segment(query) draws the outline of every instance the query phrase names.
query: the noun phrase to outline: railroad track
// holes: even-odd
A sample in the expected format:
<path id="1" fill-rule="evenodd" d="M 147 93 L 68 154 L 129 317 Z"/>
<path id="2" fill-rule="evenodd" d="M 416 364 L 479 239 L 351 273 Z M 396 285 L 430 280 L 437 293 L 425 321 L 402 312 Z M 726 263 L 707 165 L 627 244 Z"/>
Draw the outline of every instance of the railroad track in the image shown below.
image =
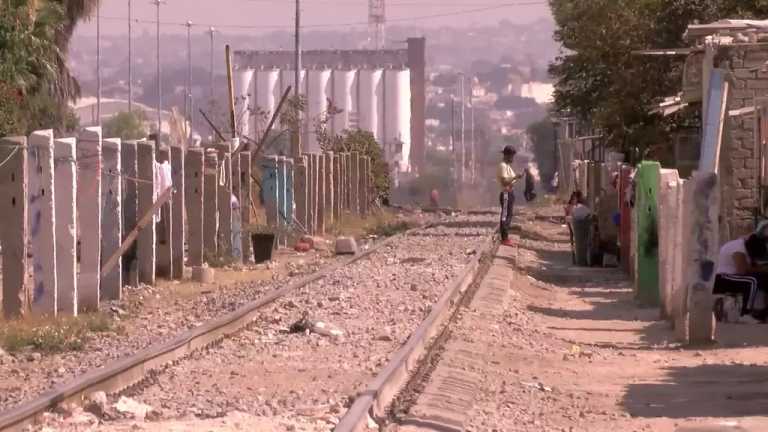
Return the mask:
<path id="1" fill-rule="evenodd" d="M 101 368 L 82 375 L 41 395 L 35 399 L 0 414 L 0 431 L 19 430 L 34 423 L 44 413 L 63 403 L 81 403 L 86 395 L 99 391 L 114 394 L 151 392 L 159 376 L 172 376 L 173 367 L 186 361 L 206 361 L 206 348 L 216 356 L 221 342 L 226 339 L 233 350 L 240 350 L 236 343 L 231 341 L 237 334 L 254 328 L 258 330 L 272 319 L 264 315 L 281 307 L 280 303 L 305 305 L 304 311 L 312 309 L 304 304 L 313 301 L 318 292 L 333 291 L 366 297 L 406 283 L 411 276 L 415 282 L 394 297 L 382 299 L 382 309 L 386 309 L 386 303 L 394 298 L 418 299 L 420 295 L 431 307 L 392 309 L 388 313 L 408 317 L 408 323 L 399 329 L 397 321 L 393 326 L 392 335 L 375 337 L 389 344 L 378 351 L 385 353 L 376 363 L 412 363 L 450 312 L 457 298 L 470 283 L 479 264 L 481 252 L 490 245 L 492 219 L 481 213 L 462 216 L 409 231 L 381 242 L 359 255 L 298 280 L 224 316 L 182 333 L 171 340 L 151 347 Z M 416 284 L 429 275 L 428 266 L 441 261 L 450 262 L 431 274 L 435 279 L 424 292 Z M 377 282 L 361 290 L 356 289 L 366 277 L 355 279 L 359 273 L 368 271 Z M 369 328 L 343 329 L 356 344 Z M 282 322 L 273 324 L 282 329 L 300 313 L 283 313 Z M 389 368 L 388 376 L 407 374 L 408 370 L 400 365 Z M 344 343 L 333 342 L 328 350 L 344 351 Z M 301 343 L 301 336 L 289 336 L 282 332 L 279 337 L 292 338 L 291 343 Z M 385 400 L 384 391 L 370 400 L 382 404 Z M 385 279 L 399 273 L 404 276 L 393 282 Z M 341 429 L 351 417 L 349 413 L 338 425 Z M 441 243 L 439 247 L 429 248 L 429 241 Z M 353 317 L 345 323 L 355 327 Z M 199 353 L 195 359 L 189 359 L 193 353 Z M 414 318 L 427 315 L 423 321 Z M 373 309 L 361 312 L 370 315 Z M 353 281 L 345 285 L 345 278 Z M 391 377 L 383 380 L 391 384 Z M 401 344 L 400 350 L 390 357 Z M 329 298 L 339 298 L 338 293 Z"/>

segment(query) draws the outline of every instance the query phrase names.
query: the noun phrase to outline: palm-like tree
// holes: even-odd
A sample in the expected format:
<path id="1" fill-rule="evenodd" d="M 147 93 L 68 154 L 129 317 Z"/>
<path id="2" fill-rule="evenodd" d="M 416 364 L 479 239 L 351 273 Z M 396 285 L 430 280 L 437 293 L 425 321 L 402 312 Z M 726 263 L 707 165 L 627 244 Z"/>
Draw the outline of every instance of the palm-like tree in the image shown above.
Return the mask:
<path id="1" fill-rule="evenodd" d="M 34 116 L 35 109 L 30 106 L 31 100 L 48 100 L 54 111 L 58 111 L 58 118 L 64 118 L 63 114 L 67 109 L 67 103 L 79 96 L 80 89 L 76 80 L 71 74 L 66 64 L 66 56 L 68 45 L 78 21 L 87 18 L 96 8 L 99 0 L 1 0 L 0 5 L 0 88 L 5 94 L 17 92 L 21 100 L 16 107 L 19 111 L 18 117 L 26 116 Z M 0 132 L 7 132 L 15 128 L 0 124 Z M 33 117 L 27 121 L 28 125 L 37 123 Z M 6 106 L 1 108 L 7 112 L 10 107 Z M 56 127 L 61 125 L 49 125 L 46 127 Z"/>

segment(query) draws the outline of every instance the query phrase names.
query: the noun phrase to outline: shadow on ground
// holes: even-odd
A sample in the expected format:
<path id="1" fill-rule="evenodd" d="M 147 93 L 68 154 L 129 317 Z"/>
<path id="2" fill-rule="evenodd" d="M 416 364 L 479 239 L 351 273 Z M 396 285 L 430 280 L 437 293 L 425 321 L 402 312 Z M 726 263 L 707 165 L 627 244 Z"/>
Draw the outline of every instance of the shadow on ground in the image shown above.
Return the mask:
<path id="1" fill-rule="evenodd" d="M 653 383 L 631 384 L 627 386 L 623 404 L 628 413 L 634 417 L 655 418 L 709 418 L 713 417 L 726 418 L 768 415 L 768 366 L 759 366 L 714 364 L 691 367 L 675 367 L 666 369 L 666 378 L 663 382 Z"/>

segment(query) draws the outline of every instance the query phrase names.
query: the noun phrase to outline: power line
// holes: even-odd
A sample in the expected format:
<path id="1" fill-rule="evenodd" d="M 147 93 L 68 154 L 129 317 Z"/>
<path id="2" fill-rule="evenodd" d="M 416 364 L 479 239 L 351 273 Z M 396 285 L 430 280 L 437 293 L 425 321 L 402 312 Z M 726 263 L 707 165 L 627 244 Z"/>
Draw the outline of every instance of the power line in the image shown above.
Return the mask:
<path id="1" fill-rule="evenodd" d="M 522 6 L 543 5 L 549 4 L 545 1 L 528 1 L 513 3 L 502 3 L 490 6 L 481 7 L 456 11 L 409 17 L 389 18 L 387 22 L 406 22 L 466 15 Z M 227 24 L 203 23 L 196 23 L 192 27 L 211 27 L 241 29 L 292 29 L 293 25 L 249 25 Z M 369 22 L 364 22 L 333 23 L 323 24 L 315 24 L 303 25 L 302 28 L 329 28 L 359 26 L 368 26 Z M 182 22 L 160 21 L 159 25 L 187 27 L 187 22 Z M 158 24 L 158 21 L 154 20 L 133 19 L 133 23 L 152 24 Z M 112 17 L 102 17 L 102 19 L 125 21 L 128 18 L 110 16 Z"/>

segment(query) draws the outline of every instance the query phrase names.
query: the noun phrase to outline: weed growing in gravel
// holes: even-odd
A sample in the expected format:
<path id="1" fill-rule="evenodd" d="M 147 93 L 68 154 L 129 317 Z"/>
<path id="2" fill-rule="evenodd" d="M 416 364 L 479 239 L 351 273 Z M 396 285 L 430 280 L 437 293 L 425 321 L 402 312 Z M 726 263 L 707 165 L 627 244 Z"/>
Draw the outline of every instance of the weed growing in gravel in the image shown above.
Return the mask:
<path id="1" fill-rule="evenodd" d="M 82 350 L 91 334 L 96 333 L 117 332 L 121 330 L 108 315 L 99 313 L 42 321 L 17 321 L 4 323 L 0 328 L 0 345 L 9 352 L 13 352 L 28 348 L 41 352 L 52 353 Z"/>
<path id="2" fill-rule="evenodd" d="M 395 221 L 393 222 L 387 222 L 373 226 L 369 231 L 369 234 L 375 235 L 381 237 L 388 237 L 396 235 L 402 232 L 406 231 L 412 227 L 408 222 L 404 221 Z"/>

